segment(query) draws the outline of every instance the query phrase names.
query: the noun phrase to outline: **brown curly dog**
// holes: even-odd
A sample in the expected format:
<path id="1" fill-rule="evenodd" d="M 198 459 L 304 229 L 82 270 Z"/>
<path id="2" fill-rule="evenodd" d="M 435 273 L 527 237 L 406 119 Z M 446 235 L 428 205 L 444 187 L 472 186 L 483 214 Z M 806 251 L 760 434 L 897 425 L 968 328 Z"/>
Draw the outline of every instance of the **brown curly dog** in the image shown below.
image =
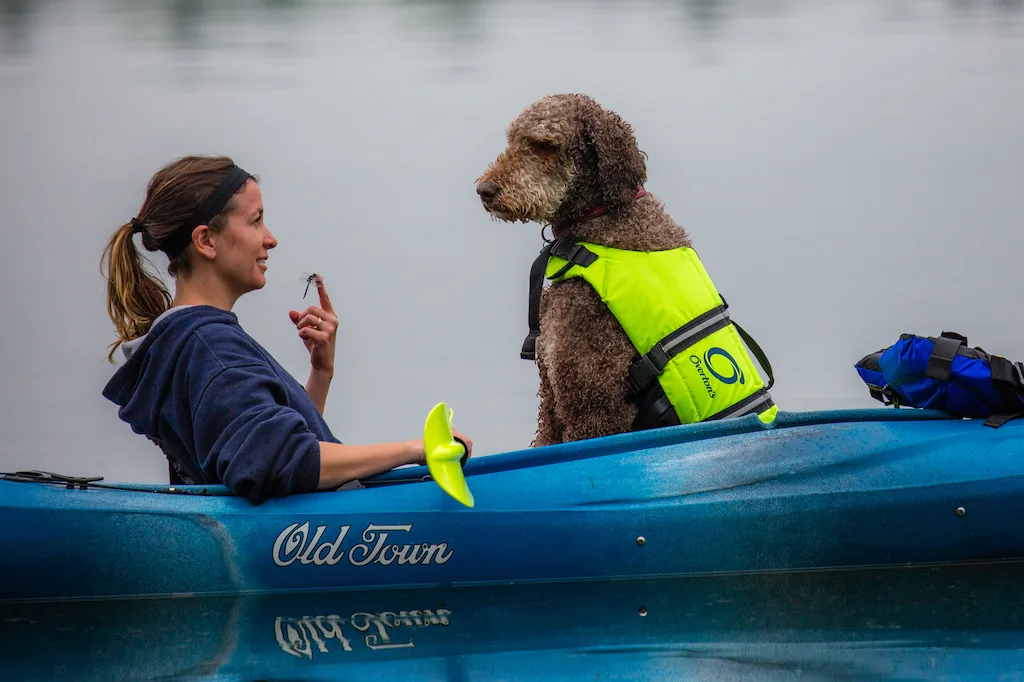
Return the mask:
<path id="1" fill-rule="evenodd" d="M 646 180 L 646 162 L 628 123 L 587 96 L 564 94 L 547 96 L 525 109 L 507 129 L 507 147 L 478 180 L 477 191 L 486 210 L 495 218 L 506 221 L 532 221 L 551 226 L 554 238 L 565 237 L 626 250 L 655 251 L 691 246 L 686 231 L 672 220 L 659 200 L 639 189 Z M 575 441 L 629 431 L 638 411 L 631 401 L 626 375 L 638 353 L 614 316 L 591 286 L 579 277 L 546 287 L 540 301 L 540 333 L 535 346 L 540 379 L 538 427 L 533 446 Z"/>

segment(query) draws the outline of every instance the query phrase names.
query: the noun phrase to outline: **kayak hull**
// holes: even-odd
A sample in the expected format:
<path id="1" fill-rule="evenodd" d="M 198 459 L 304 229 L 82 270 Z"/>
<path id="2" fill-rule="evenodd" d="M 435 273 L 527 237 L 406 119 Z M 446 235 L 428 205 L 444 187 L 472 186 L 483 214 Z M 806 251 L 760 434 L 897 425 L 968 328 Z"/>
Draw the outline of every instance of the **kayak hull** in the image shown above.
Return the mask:
<path id="1" fill-rule="evenodd" d="M 855 411 L 781 414 L 774 425 L 764 426 L 755 417 L 625 435 L 471 459 L 464 469 L 477 503 L 472 510 L 461 505 L 425 477 L 426 466 L 397 470 L 371 480 L 362 490 L 292 496 L 254 505 L 219 488 L 186 487 L 171 494 L 165 486 L 136 486 L 138 490 L 72 489 L 57 485 L 0 480 L 0 601 L 266 593 L 299 590 L 394 588 L 563 581 L 987 561 L 1024 558 L 1024 420 L 1011 421 L 998 429 L 917 410 Z"/>

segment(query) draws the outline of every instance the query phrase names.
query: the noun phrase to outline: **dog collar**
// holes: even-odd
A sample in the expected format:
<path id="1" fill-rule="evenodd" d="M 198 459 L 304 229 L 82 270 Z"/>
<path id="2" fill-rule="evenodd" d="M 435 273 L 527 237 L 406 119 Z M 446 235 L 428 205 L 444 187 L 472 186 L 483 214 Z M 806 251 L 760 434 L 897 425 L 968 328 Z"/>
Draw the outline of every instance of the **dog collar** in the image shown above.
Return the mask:
<path id="1" fill-rule="evenodd" d="M 605 206 L 599 206 L 592 209 L 580 218 L 563 222 L 558 224 L 552 224 L 552 232 L 553 236 L 558 237 L 557 233 L 561 230 L 570 226 L 576 225 L 591 220 L 607 213 L 609 209 Z M 638 186 L 638 190 L 634 198 L 634 201 L 648 195 L 643 186 Z"/>

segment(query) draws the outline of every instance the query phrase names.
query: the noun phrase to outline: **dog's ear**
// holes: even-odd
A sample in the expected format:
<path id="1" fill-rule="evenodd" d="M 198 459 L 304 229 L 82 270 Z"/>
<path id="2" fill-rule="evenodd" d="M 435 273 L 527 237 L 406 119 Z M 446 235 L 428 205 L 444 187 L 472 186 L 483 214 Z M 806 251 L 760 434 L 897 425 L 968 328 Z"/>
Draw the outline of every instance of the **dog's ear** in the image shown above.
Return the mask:
<path id="1" fill-rule="evenodd" d="M 646 182 L 646 166 L 644 156 L 638 147 L 631 126 L 617 114 L 596 106 L 584 114 L 582 124 L 582 137 L 590 157 L 595 160 L 598 187 L 603 203 L 610 207 L 626 204 L 634 199 L 638 186 Z"/>

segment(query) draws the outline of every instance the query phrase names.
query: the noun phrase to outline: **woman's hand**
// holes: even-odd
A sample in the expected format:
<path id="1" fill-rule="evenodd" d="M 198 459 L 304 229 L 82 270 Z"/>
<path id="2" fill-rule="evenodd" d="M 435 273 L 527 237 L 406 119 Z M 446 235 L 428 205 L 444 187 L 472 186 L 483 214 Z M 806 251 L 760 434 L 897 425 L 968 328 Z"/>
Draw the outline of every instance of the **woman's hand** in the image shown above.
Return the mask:
<path id="1" fill-rule="evenodd" d="M 294 310 L 289 311 L 289 317 L 299 330 L 299 335 L 310 354 L 310 360 L 313 372 L 333 378 L 335 363 L 336 337 L 338 326 L 338 320 L 320 275 L 316 275 L 316 284 L 321 306 L 310 306 L 301 312 Z"/>
<path id="2" fill-rule="evenodd" d="M 334 374 L 336 340 L 338 321 L 321 277 L 317 274 L 316 283 L 321 305 L 312 306 L 301 312 L 293 310 L 289 311 L 289 317 L 299 330 L 299 335 L 310 354 L 311 372 L 305 388 L 321 415 L 324 413 L 329 387 Z"/>
<path id="3" fill-rule="evenodd" d="M 426 458 L 425 447 L 423 439 L 418 439 L 413 442 L 413 449 L 415 453 L 415 458 L 412 463 L 426 465 Z M 463 434 L 453 429 L 453 436 L 464 442 L 466 449 L 465 458 L 467 459 L 472 456 L 473 441 Z"/>

